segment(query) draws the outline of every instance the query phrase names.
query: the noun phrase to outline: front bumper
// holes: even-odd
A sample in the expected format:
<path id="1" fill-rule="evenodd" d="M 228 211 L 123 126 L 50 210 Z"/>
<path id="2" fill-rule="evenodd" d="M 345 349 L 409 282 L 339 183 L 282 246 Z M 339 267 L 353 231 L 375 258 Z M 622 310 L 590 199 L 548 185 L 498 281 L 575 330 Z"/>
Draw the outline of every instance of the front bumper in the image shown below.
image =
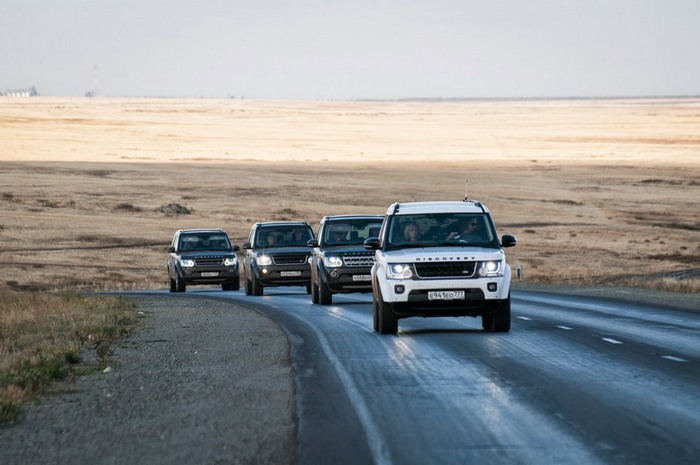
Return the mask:
<path id="1" fill-rule="evenodd" d="M 304 285 L 310 285 L 311 281 L 311 269 L 309 265 L 289 266 L 284 266 L 272 265 L 260 267 L 254 265 L 254 271 L 257 278 L 264 286 L 281 286 Z"/>
<path id="2" fill-rule="evenodd" d="M 474 316 L 494 313 L 500 300 L 508 299 L 511 279 L 509 266 L 505 271 L 504 276 L 497 277 L 447 279 L 410 279 L 400 280 L 390 279 L 378 280 L 383 300 L 391 305 L 396 315 L 445 316 Z M 464 298 L 451 300 L 433 300 L 429 299 L 429 293 L 436 291 L 464 291 Z"/>
<path id="3" fill-rule="evenodd" d="M 330 290 L 335 293 L 368 292 L 372 292 L 371 275 L 371 267 L 337 267 L 333 268 L 325 268 L 320 271 L 322 278 Z"/>
<path id="4" fill-rule="evenodd" d="M 224 266 L 219 267 L 201 267 L 181 268 L 179 271 L 186 284 L 219 284 L 233 282 L 237 282 L 239 279 L 239 271 L 238 267 Z"/>

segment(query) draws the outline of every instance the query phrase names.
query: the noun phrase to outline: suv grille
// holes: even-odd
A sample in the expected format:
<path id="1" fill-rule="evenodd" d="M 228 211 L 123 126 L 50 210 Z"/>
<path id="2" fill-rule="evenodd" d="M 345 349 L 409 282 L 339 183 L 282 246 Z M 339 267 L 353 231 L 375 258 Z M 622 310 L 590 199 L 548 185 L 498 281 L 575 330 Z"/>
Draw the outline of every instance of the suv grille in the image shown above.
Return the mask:
<path id="1" fill-rule="evenodd" d="M 415 267 L 418 278 L 468 278 L 474 275 L 476 267 L 476 262 L 439 262 L 437 263 L 416 263 Z"/>
<path id="2" fill-rule="evenodd" d="M 219 266 L 223 265 L 224 256 L 207 256 L 205 257 L 195 257 L 194 259 L 196 266 Z"/>
<path id="3" fill-rule="evenodd" d="M 275 265 L 295 265 L 307 263 L 309 255 L 305 254 L 292 254 L 288 255 L 273 255 L 272 259 Z"/>
<path id="4" fill-rule="evenodd" d="M 375 260 L 373 252 L 352 252 L 344 254 L 343 259 L 346 266 L 351 267 L 370 267 L 374 264 Z"/>

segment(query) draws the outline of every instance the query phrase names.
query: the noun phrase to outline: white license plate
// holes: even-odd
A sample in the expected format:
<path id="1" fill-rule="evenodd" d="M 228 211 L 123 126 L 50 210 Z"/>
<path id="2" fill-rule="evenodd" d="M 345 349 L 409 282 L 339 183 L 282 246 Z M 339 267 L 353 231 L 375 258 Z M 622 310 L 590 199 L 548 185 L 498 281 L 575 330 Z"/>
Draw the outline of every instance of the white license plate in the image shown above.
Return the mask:
<path id="1" fill-rule="evenodd" d="M 428 292 L 428 300 L 464 300 L 465 296 L 465 290 L 457 290 L 455 291 L 432 291 Z"/>
<path id="2" fill-rule="evenodd" d="M 301 276 L 302 272 L 300 271 L 281 271 L 280 274 L 283 277 L 296 277 Z"/>
<path id="3" fill-rule="evenodd" d="M 370 281 L 371 279 L 371 275 L 353 275 L 352 278 L 353 281 Z"/>
<path id="4" fill-rule="evenodd" d="M 203 277 L 217 277 L 219 276 L 219 272 L 202 272 L 201 275 Z"/>

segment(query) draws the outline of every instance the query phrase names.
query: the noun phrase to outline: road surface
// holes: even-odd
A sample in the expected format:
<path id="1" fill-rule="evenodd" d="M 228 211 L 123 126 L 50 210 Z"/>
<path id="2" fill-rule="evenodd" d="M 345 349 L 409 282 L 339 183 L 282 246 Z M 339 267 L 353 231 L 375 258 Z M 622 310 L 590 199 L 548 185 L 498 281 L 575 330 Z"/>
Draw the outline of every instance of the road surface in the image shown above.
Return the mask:
<path id="1" fill-rule="evenodd" d="M 700 457 L 700 312 L 664 306 L 577 296 L 521 291 L 513 291 L 511 333 L 483 333 L 479 318 L 400 319 L 397 336 L 382 336 L 372 331 L 371 296 L 367 294 L 335 295 L 333 306 L 312 305 L 303 288 L 266 288 L 264 297 L 246 296 L 242 293 L 190 288 L 185 294 L 152 293 L 170 304 L 183 297 L 195 303 L 200 317 L 211 318 L 209 306 L 230 305 L 231 313 L 252 309 L 282 327 L 289 341 L 292 375 L 276 382 L 291 382 L 296 399 L 286 412 L 276 412 L 287 426 L 292 415 L 294 426 L 279 430 L 284 449 L 276 454 L 277 462 L 286 450 L 285 463 L 314 464 L 455 464 L 476 463 L 499 464 L 692 464 Z M 246 461 L 222 454 L 217 462 L 204 460 L 200 463 L 255 463 L 249 454 Z M 158 318 L 167 317 L 168 309 L 162 308 Z M 210 344 L 226 344 L 218 336 Z M 227 364 L 217 364 L 214 369 L 223 370 Z M 210 431 L 219 437 L 228 431 Z M 222 320 L 219 325 L 236 324 Z"/>

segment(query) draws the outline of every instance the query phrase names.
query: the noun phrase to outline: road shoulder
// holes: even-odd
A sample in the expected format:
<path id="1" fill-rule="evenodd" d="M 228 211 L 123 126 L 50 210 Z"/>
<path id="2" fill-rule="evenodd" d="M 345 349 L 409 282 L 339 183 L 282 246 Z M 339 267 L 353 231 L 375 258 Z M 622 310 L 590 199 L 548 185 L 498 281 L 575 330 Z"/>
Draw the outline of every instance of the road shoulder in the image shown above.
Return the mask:
<path id="1" fill-rule="evenodd" d="M 1 462 L 17 464 L 51 463 L 176 464 L 207 463 L 239 463 L 243 464 L 294 463 L 296 454 L 295 394 L 289 344 L 284 333 L 276 324 L 253 310 L 231 303 L 163 294 L 127 295 L 143 314 L 143 329 L 115 345 L 108 372 L 79 377 L 75 381 L 56 384 L 33 405 L 28 405 L 19 423 L 0 428 Z"/>

